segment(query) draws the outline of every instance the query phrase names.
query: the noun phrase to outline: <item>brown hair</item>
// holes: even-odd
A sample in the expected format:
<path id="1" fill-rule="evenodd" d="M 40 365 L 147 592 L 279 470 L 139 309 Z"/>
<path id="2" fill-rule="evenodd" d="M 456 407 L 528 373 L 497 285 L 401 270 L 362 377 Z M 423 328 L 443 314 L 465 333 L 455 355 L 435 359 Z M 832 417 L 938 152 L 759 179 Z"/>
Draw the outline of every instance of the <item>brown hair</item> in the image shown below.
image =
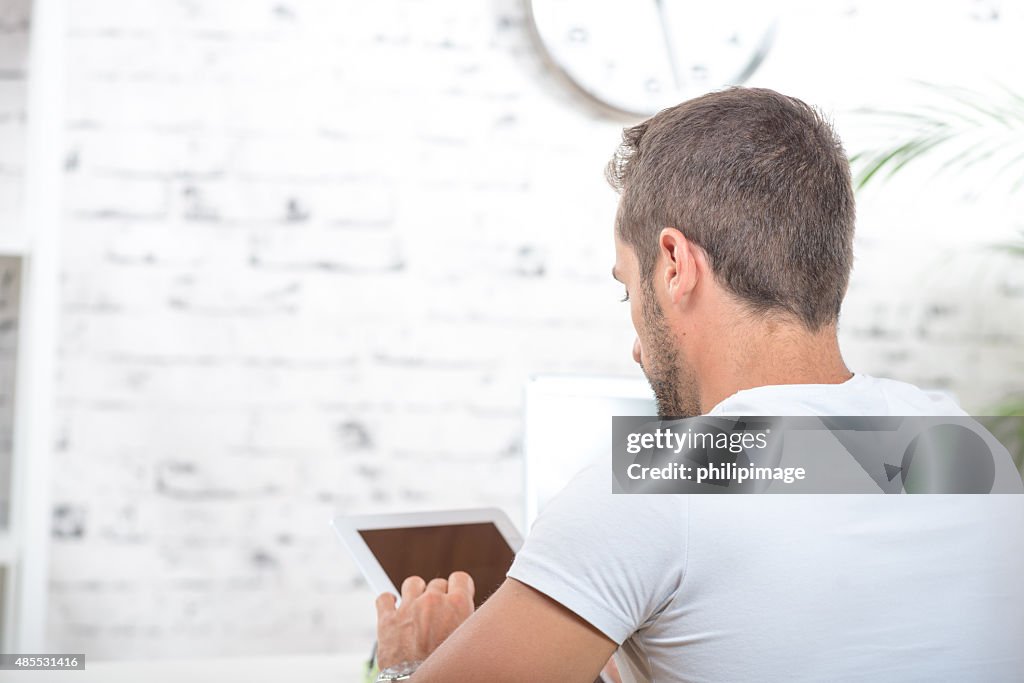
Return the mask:
<path id="1" fill-rule="evenodd" d="M 802 101 L 766 89 L 734 88 L 698 97 L 662 111 L 637 126 L 625 129 L 620 147 L 606 169 L 607 180 L 621 195 L 616 224 L 618 235 L 636 251 L 645 285 L 649 291 L 658 250 L 657 237 L 663 227 L 675 227 L 705 252 L 716 279 L 755 313 L 788 312 L 814 331 L 837 320 L 851 270 L 855 209 L 848 161 L 837 136 L 822 115 Z"/>

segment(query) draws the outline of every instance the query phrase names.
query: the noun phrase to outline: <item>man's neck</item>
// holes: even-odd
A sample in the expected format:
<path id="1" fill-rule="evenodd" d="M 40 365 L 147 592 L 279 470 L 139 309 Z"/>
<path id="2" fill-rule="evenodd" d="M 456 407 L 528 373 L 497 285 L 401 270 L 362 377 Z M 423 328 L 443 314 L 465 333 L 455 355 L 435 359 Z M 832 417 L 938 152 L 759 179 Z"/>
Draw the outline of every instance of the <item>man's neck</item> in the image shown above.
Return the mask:
<path id="1" fill-rule="evenodd" d="M 705 413 L 723 400 L 739 391 L 767 385 L 803 384 L 841 384 L 853 376 L 841 356 L 834 324 L 812 333 L 798 325 L 773 322 L 759 322 L 743 327 L 733 327 L 714 344 L 701 364 L 701 410 Z"/>

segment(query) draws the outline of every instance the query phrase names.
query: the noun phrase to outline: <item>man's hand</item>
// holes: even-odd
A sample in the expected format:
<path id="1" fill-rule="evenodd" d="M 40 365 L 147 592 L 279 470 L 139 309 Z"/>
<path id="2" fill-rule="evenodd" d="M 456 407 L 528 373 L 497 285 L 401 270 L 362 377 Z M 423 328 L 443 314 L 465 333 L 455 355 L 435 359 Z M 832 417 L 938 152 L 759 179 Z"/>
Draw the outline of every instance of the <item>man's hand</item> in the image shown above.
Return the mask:
<path id="1" fill-rule="evenodd" d="M 378 644 L 377 661 L 381 669 L 396 665 L 404 661 L 424 660 L 462 623 L 473 613 L 475 588 L 471 575 L 457 570 L 446 579 L 436 578 L 427 583 L 418 575 L 405 578 L 401 587 L 401 605 L 396 609 L 396 596 L 390 593 L 382 593 L 376 600 L 378 622 L 377 631 Z"/>

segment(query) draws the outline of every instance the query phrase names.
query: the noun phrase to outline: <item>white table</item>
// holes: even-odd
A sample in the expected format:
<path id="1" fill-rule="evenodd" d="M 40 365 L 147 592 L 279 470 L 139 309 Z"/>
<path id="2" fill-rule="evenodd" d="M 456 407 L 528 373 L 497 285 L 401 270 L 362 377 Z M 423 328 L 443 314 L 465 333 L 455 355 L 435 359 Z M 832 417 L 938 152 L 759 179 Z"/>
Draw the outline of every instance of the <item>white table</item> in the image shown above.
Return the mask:
<path id="1" fill-rule="evenodd" d="M 86 658 L 86 669 L 78 671 L 0 671 L 0 683 L 228 683 L 234 681 L 244 681 L 248 683 L 279 683 L 298 680 L 304 683 L 359 683 L 363 681 L 368 652 L 356 654 L 221 658 L 176 660 L 112 661 L 93 661 Z"/>

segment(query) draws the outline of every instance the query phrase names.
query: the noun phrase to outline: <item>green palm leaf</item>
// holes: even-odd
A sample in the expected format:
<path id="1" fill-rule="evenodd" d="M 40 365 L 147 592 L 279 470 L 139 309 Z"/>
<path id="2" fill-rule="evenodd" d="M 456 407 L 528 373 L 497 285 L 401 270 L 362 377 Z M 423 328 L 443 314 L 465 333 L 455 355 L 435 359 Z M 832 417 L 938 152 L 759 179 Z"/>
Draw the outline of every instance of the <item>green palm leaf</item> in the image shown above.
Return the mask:
<path id="1" fill-rule="evenodd" d="M 1011 178 L 1011 192 L 1017 192 L 1024 184 L 1024 96 L 1002 86 L 998 87 L 995 94 L 984 94 L 964 88 L 942 87 L 928 83 L 917 83 L 927 94 L 926 101 L 909 111 L 861 108 L 858 113 L 872 118 L 892 132 L 897 141 L 881 147 L 864 151 L 850 158 L 855 170 L 855 187 L 860 190 L 872 182 L 894 175 L 908 164 L 927 157 L 933 162 L 936 172 L 954 171 L 980 167 L 992 168 L 997 177 L 1007 176 Z"/>

